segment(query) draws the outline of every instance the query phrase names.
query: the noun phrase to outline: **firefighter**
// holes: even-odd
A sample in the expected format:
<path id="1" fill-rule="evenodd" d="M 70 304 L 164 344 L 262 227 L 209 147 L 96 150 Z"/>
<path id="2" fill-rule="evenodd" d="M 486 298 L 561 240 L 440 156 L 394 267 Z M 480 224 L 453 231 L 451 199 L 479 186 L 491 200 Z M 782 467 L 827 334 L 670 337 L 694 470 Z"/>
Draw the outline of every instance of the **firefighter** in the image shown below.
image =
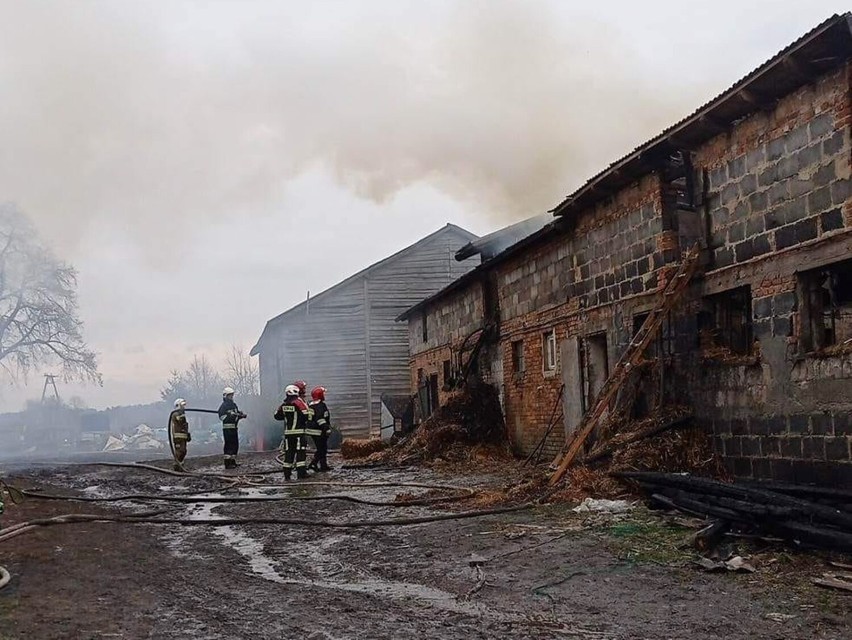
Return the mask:
<path id="1" fill-rule="evenodd" d="M 303 401 L 303 402 L 307 403 L 306 393 L 307 387 L 307 383 L 302 380 L 297 380 L 292 384 L 297 387 L 299 391 L 299 396 Z"/>
<path id="2" fill-rule="evenodd" d="M 309 420 L 309 407 L 299 396 L 299 388 L 295 385 L 288 385 L 285 389 L 285 400 L 279 407 L 273 417 L 277 420 L 285 421 L 284 436 L 282 440 L 281 448 L 284 454 L 284 475 L 288 481 L 291 477 L 293 468 L 296 468 L 297 478 L 302 479 L 307 477 L 306 448 L 306 438 L 305 433 Z"/>
<path id="3" fill-rule="evenodd" d="M 315 387 L 311 393 L 312 400 L 310 407 L 313 413 L 313 420 L 307 433 L 312 436 L 316 450 L 308 468 L 316 472 L 323 472 L 332 470 L 327 461 L 327 454 L 329 434 L 331 429 L 330 414 L 325 399 L 326 387 Z"/>
<path id="4" fill-rule="evenodd" d="M 172 412 L 169 427 L 173 445 L 175 458 L 174 468 L 177 472 L 183 470 L 182 464 L 187 454 L 187 445 L 191 440 L 191 436 L 189 432 L 189 427 L 185 411 L 186 409 L 186 402 L 183 398 L 179 398 L 174 402 L 175 411 Z"/>
<path id="5" fill-rule="evenodd" d="M 292 384 L 298 388 L 299 392 L 298 396 L 308 408 L 307 418 L 306 435 L 312 435 L 317 431 L 312 427 L 314 420 L 314 414 L 313 409 L 307 398 L 307 383 L 302 380 L 297 380 Z"/>
<path id="6" fill-rule="evenodd" d="M 234 400 L 234 389 L 226 386 L 223 390 L 223 400 L 218 411 L 219 418 L 222 422 L 224 444 L 223 453 L 224 467 L 227 469 L 232 469 L 239 466 L 236 459 L 239 448 L 238 426 L 239 420 L 246 418 L 246 414 L 240 411 Z"/>

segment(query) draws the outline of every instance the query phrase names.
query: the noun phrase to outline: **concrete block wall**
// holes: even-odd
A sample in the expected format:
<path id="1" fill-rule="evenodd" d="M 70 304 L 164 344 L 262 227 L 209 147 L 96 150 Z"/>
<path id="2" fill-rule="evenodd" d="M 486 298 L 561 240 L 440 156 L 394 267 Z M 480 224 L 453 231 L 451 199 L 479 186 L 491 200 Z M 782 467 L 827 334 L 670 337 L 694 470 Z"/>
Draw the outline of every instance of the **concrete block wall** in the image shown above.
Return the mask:
<path id="1" fill-rule="evenodd" d="M 501 313 L 504 322 L 575 298 L 579 307 L 588 308 L 606 304 L 655 289 L 657 285 L 656 271 L 664 264 L 659 248 L 665 244 L 667 235 L 662 228 L 660 187 L 657 175 L 651 175 L 576 219 L 570 231 L 539 248 L 532 249 L 498 267 L 498 284 Z"/>
<path id="2" fill-rule="evenodd" d="M 849 132 L 850 112 L 848 70 L 842 69 L 782 99 L 773 111 L 757 113 L 701 148 L 695 154 L 694 164 L 707 170 L 709 194 L 710 245 L 713 268 L 720 268 L 742 263 L 841 231 L 852 223 L 847 203 L 851 184 Z"/>
<path id="3" fill-rule="evenodd" d="M 706 176 L 709 266 L 674 317 L 674 375 L 681 398 L 688 398 L 734 475 L 806 482 L 848 482 L 852 477 L 852 354 L 802 354 L 798 346 L 801 322 L 797 290 L 798 272 L 852 257 L 852 205 L 850 201 L 850 68 L 838 72 L 830 74 L 779 101 L 773 110 L 752 115 L 694 151 L 692 159 L 698 176 Z M 497 356 L 502 362 L 506 422 L 518 451 L 529 452 L 541 439 L 562 385 L 562 363 L 549 373 L 543 370 L 544 331 L 555 330 L 557 342 L 606 330 L 610 366 L 618 359 L 632 336 L 634 315 L 648 311 L 679 252 L 678 231 L 663 197 L 666 188 L 654 173 L 569 221 L 569 228 L 495 265 L 502 322 Z M 744 286 L 750 286 L 754 353 L 738 359 L 719 360 L 700 352 L 697 321 L 703 297 Z M 437 344 L 414 349 L 418 328 L 413 322 L 412 369 L 440 366 L 443 356 Z M 546 444 L 545 457 L 559 452 L 566 433 L 559 424 Z M 524 340 L 525 371 L 513 371 L 512 342 Z M 468 317 L 461 298 L 455 298 L 455 315 Z"/>
<path id="4" fill-rule="evenodd" d="M 747 285 L 751 290 L 752 325 L 755 347 L 751 363 L 703 363 L 699 357 L 685 358 L 683 373 L 698 414 L 702 416 L 731 472 L 737 476 L 800 482 L 852 482 L 849 425 L 852 419 L 852 355 L 841 353 L 826 354 L 804 353 L 800 344 L 802 321 L 798 289 L 800 272 L 849 258 L 850 215 L 850 72 L 848 68 L 829 75 L 781 100 L 773 111 L 756 114 L 696 151 L 697 165 L 708 169 L 710 196 L 709 206 L 712 260 L 703 284 L 715 293 Z"/>
<path id="5" fill-rule="evenodd" d="M 425 315 L 427 326 L 427 340 L 423 341 L 423 329 L 424 313 L 417 314 L 409 320 L 409 347 L 412 355 L 454 343 L 460 343 L 465 337 L 483 326 L 483 295 L 481 283 L 473 280 L 468 286 L 450 294 L 426 308 Z"/>

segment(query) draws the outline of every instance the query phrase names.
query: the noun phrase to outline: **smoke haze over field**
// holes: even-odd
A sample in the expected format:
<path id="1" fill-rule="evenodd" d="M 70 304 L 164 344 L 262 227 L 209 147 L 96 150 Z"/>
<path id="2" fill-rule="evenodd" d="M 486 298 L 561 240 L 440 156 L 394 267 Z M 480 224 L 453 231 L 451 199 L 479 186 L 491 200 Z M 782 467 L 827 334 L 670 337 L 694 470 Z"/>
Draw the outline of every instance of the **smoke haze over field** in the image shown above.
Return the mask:
<path id="1" fill-rule="evenodd" d="M 220 356 L 232 342 L 252 344 L 267 318 L 374 261 L 451 221 L 480 234 L 550 208 L 589 176 L 708 99 L 833 12 L 846 10 L 842 2 L 719 2 L 686 10 L 683 3 L 598 3 L 581 9 L 564 2 L 399 2 L 198 2 L 186 1 L 0 2 L 0 201 L 13 201 L 31 217 L 59 254 L 79 267 L 81 312 L 92 347 L 101 352 L 105 388 L 76 390 L 96 405 L 152 401 L 171 368 L 183 368 L 196 352 Z M 1 400 L 5 408 L 19 407 L 24 392 L 9 386 Z"/>

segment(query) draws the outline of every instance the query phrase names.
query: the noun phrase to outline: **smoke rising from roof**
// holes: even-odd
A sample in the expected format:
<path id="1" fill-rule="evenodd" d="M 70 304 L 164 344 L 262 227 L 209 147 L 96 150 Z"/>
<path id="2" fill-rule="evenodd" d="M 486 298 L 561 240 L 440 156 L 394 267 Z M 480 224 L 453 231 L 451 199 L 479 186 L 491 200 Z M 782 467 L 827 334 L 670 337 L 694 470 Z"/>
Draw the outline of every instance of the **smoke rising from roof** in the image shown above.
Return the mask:
<path id="1" fill-rule="evenodd" d="M 0 83 L 6 90 L 0 104 L 0 193 L 33 215 L 56 241 L 72 240 L 98 219 L 118 217 L 143 237 L 167 222 L 173 228 L 233 212 L 262 211 L 275 203 L 282 182 L 319 163 L 356 193 L 381 202 L 411 183 L 426 181 L 478 209 L 502 212 L 506 223 L 553 206 L 577 182 L 600 168 L 600 158 L 620 155 L 629 141 L 685 112 L 671 97 L 657 99 L 636 68 L 615 27 L 585 19 L 566 24 L 543 3 L 491 2 L 409 4 L 282 3 L 94 2 L 80 3 L 4 3 L 0 32 Z M 617 117 L 630 97 L 630 118 Z M 588 148 L 590 127 L 596 130 L 594 149 Z"/>

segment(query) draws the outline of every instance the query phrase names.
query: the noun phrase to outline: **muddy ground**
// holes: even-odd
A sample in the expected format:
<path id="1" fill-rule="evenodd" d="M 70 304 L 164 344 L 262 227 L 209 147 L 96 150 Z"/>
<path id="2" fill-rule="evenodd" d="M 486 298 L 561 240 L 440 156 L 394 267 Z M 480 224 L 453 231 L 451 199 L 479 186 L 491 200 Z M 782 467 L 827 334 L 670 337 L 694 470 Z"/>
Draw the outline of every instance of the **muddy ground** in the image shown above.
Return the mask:
<path id="1" fill-rule="evenodd" d="M 0 591 L 0 635 L 1 639 L 83 638 L 302 639 L 491 638 L 700 639 L 719 638 L 781 639 L 848 638 L 852 635 L 852 594 L 823 590 L 809 583 L 825 569 L 826 557 L 771 548 L 751 557 L 758 570 L 752 574 L 707 574 L 691 565 L 691 551 L 679 547 L 692 531 L 688 522 L 637 508 L 623 516 L 575 514 L 566 504 L 506 514 L 401 527 L 341 528 L 269 525 L 194 526 L 93 523 L 54 526 L 0 543 L 0 563 L 13 573 L 12 583 Z M 223 484 L 213 479 L 179 478 L 141 470 L 83 466 L 5 471 L 17 486 L 90 496 L 187 491 L 221 491 Z M 368 506 L 339 501 L 287 501 L 256 504 L 171 505 L 170 509 L 182 517 L 205 518 L 210 516 L 307 518 L 343 522 L 446 513 L 448 505 L 404 507 Z M 482 487 L 506 484 L 507 478 L 494 473 L 457 477 L 429 471 L 336 470 L 315 479 L 360 483 L 378 481 L 438 483 Z M 72 512 L 106 514 L 151 510 L 152 504 L 58 502 L 30 499 L 18 506 L 10 506 L 0 522 L 5 527 L 24 520 Z M 338 494 L 390 501 L 400 492 L 417 493 L 424 489 L 363 487 L 305 486 L 296 490 L 254 488 L 247 494 L 304 496 Z M 275 467 L 270 457 L 257 455 L 239 471 Z M 481 576 L 471 564 L 481 563 Z"/>

